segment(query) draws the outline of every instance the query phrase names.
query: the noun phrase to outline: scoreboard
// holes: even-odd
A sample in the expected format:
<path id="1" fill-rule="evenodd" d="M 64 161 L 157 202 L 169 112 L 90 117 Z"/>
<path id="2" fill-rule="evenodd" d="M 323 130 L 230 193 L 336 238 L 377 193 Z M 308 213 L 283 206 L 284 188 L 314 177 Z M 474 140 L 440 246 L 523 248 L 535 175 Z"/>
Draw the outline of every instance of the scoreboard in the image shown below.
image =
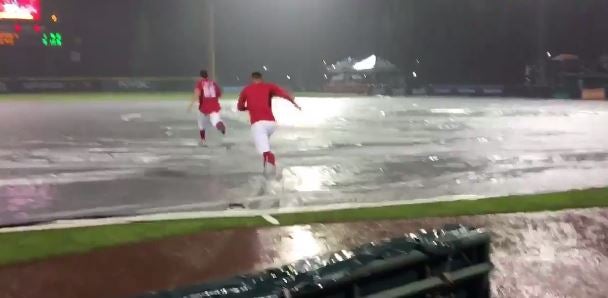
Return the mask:
<path id="1" fill-rule="evenodd" d="M 80 40 L 72 37 L 68 39 L 62 34 L 64 29 L 70 32 L 69 36 L 73 36 L 69 28 L 64 25 L 61 14 L 64 8 L 53 1 L 43 2 L 43 0 L 0 0 L 0 78 L 11 78 L 21 76 L 42 76 L 72 73 L 76 73 L 80 66 L 80 58 L 78 48 Z M 4 85 L 4 92 L 12 90 L 29 90 L 27 85 Z M 0 93 L 2 93 L 2 84 L 0 84 Z"/>
<path id="2" fill-rule="evenodd" d="M 40 20 L 41 10 L 40 0 L 0 0 L 0 20 L 15 20 L 36 21 Z"/>
<path id="3" fill-rule="evenodd" d="M 62 47 L 64 44 L 63 34 L 55 29 L 58 19 L 54 13 L 47 20 L 41 19 L 42 13 L 40 0 L 0 0 L 0 47 Z"/>
<path id="4" fill-rule="evenodd" d="M 4 32 L 0 31 L 0 46 L 15 46 L 17 43 L 18 38 L 19 40 L 20 35 L 16 33 L 10 32 Z"/>
<path id="5" fill-rule="evenodd" d="M 49 30 L 44 26 L 28 24 L 0 24 L 0 47 L 59 47 L 63 46 L 63 36 L 61 32 Z"/>

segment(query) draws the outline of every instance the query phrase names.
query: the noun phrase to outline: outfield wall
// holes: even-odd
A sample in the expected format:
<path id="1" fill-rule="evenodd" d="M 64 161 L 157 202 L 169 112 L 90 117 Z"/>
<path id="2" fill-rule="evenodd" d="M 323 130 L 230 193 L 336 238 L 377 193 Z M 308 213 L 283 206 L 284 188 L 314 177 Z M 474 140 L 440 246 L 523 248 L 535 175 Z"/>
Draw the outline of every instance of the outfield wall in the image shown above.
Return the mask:
<path id="1" fill-rule="evenodd" d="M 122 77 L 98 78 L 0 78 L 0 93 L 26 93 L 49 92 L 119 92 L 130 91 L 153 92 L 176 91 L 190 91 L 197 78 L 193 77 L 144 77 L 140 78 Z M 404 95 L 408 94 L 417 95 L 448 96 L 484 96 L 488 97 L 505 96 L 510 91 L 501 85 L 431 85 L 417 89 L 413 89 L 407 92 L 406 88 L 394 94 L 385 90 L 377 90 L 372 94 L 399 95 Z M 224 92 L 240 92 L 243 86 L 223 86 Z"/>
<path id="2" fill-rule="evenodd" d="M 25 93 L 48 92 L 108 92 L 131 91 L 188 91 L 192 89 L 196 78 L 192 77 L 158 78 L 127 78 L 115 77 L 113 78 L 16 78 L 14 79 L 0 78 L 0 93 Z"/>
<path id="3" fill-rule="evenodd" d="M 98 78 L 92 77 L 90 78 L 0 78 L 0 94 L 15 93 L 63 92 L 170 92 L 181 91 L 190 92 L 198 77 L 144 77 L 140 78 L 122 77 L 118 77 Z M 244 86 L 223 86 L 224 93 L 237 93 L 241 91 Z"/>
<path id="4" fill-rule="evenodd" d="M 101 78 L 95 77 L 85 78 L 28 78 L 0 78 L 0 94 L 13 93 L 68 92 L 167 92 L 184 91 L 189 92 L 197 79 L 196 77 L 113 77 Z M 450 96 L 473 97 L 508 97 L 531 98 L 594 99 L 605 100 L 608 93 L 608 86 L 600 85 L 588 90 L 576 85 L 571 85 L 564 87 L 542 87 L 528 86 L 448 84 L 431 84 L 415 88 L 401 88 L 386 90 L 376 85 L 370 95 L 388 95 L 401 96 L 405 95 L 422 96 Z M 223 86 L 224 92 L 229 93 L 239 93 L 243 86 Z M 294 90 L 298 91 L 317 91 L 315 90 Z M 593 95 L 589 95 L 592 90 Z"/>

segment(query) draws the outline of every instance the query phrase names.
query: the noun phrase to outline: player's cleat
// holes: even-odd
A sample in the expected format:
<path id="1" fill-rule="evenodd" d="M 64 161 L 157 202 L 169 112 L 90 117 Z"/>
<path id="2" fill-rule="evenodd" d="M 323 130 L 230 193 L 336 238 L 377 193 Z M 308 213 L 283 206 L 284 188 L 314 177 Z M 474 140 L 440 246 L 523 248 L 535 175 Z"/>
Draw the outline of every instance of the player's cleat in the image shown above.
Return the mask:
<path id="1" fill-rule="evenodd" d="M 278 164 L 274 164 L 276 165 L 272 166 L 270 177 L 274 178 L 276 180 L 281 180 L 282 178 L 282 171 Z"/>
<path id="2" fill-rule="evenodd" d="M 226 133 L 226 128 L 223 122 L 222 123 L 221 121 L 217 123 L 216 127 L 224 136 Z"/>
<path id="3" fill-rule="evenodd" d="M 241 203 L 229 203 L 228 208 L 229 209 L 246 209 L 245 205 Z"/>
<path id="4" fill-rule="evenodd" d="M 207 147 L 206 142 L 206 131 L 204 130 L 200 130 L 199 133 L 200 137 L 199 146 L 202 147 Z"/>
<path id="5" fill-rule="evenodd" d="M 282 172 L 280 168 L 275 164 L 276 165 L 267 165 L 264 169 L 264 177 L 267 179 L 281 180 L 282 178 Z"/>
<path id="6" fill-rule="evenodd" d="M 263 173 L 266 178 L 271 178 L 276 177 L 277 173 L 277 170 L 276 165 L 268 164 L 267 163 L 264 167 L 264 169 Z"/>

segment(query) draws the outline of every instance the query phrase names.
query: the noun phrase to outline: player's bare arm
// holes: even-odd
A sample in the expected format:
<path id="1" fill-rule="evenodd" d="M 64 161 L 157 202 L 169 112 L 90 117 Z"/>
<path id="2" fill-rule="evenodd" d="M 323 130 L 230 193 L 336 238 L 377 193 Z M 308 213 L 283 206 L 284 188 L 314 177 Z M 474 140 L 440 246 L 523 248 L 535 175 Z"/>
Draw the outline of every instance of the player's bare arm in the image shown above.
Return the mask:
<path id="1" fill-rule="evenodd" d="M 199 99 L 201 92 L 198 88 L 195 88 L 193 92 L 193 96 L 188 107 L 187 111 L 190 112 L 191 112 L 193 107 L 199 100 Z"/>
<path id="2" fill-rule="evenodd" d="M 295 101 L 295 97 L 291 95 L 289 95 L 289 97 L 284 99 L 286 99 L 289 100 L 293 105 L 295 108 L 301 111 L 302 109 L 300 105 Z"/>
<path id="3" fill-rule="evenodd" d="M 277 96 L 285 99 L 289 101 L 293 104 L 296 109 L 301 110 L 301 106 L 299 106 L 295 100 L 295 96 L 294 96 L 288 92 L 281 88 L 273 84 L 272 89 L 273 96 Z"/>
<path id="4" fill-rule="evenodd" d="M 295 97 L 292 101 L 293 104 L 295 108 L 301 111 L 302 109 L 300 105 L 295 101 Z"/>
<path id="5" fill-rule="evenodd" d="M 237 109 L 240 111 L 246 111 L 248 110 L 246 104 L 246 96 L 244 92 L 244 91 L 240 94 L 237 105 Z"/>

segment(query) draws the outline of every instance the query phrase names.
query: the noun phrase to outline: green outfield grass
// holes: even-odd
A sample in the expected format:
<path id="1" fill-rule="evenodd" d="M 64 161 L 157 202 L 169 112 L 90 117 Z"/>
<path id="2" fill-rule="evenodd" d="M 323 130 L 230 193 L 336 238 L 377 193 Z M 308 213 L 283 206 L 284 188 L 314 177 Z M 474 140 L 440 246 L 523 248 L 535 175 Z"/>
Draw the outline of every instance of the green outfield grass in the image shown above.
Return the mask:
<path id="1" fill-rule="evenodd" d="M 85 252 L 95 249 L 129 243 L 212 230 L 258 227 L 266 227 L 271 225 L 260 217 L 245 217 L 243 218 L 216 218 L 154 222 L 70 229 L 26 232 L 0 234 L 0 265 L 29 261 L 53 256 Z M 608 207 L 608 188 L 553 193 L 504 197 L 473 200 L 439 202 L 397 206 L 286 214 L 273 215 L 283 225 L 381 220 L 405 219 L 503 213 L 530 212 L 576 208 L 601 207 Z"/>

